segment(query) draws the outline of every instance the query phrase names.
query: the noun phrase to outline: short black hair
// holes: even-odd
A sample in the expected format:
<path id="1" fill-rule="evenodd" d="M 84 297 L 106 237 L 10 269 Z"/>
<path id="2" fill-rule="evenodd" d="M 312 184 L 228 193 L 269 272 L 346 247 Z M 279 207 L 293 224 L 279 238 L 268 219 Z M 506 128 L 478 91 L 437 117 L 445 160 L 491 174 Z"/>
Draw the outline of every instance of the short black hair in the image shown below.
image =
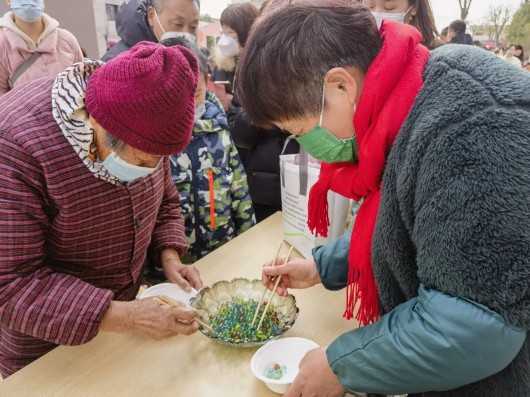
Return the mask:
<path id="1" fill-rule="evenodd" d="M 340 5 L 325 6 L 297 3 L 265 13 L 255 24 L 237 68 L 237 94 L 242 105 L 251 119 L 256 125 L 265 126 L 271 123 L 304 117 L 310 114 L 318 114 L 321 109 L 321 101 L 325 74 L 334 67 L 352 67 L 365 73 L 382 48 L 382 41 L 372 14 L 367 8 L 348 2 L 343 1 Z"/>
<path id="2" fill-rule="evenodd" d="M 463 34 L 466 32 L 467 26 L 466 22 L 462 20 L 455 20 L 450 24 L 449 29 L 456 33 L 457 34 Z"/>
<path id="3" fill-rule="evenodd" d="M 173 37 L 171 38 L 165 39 L 160 43 L 167 47 L 177 46 L 181 46 L 186 48 L 193 52 L 198 61 L 200 72 L 206 79 L 208 75 L 208 64 L 207 59 L 199 48 L 195 44 L 183 37 Z"/>

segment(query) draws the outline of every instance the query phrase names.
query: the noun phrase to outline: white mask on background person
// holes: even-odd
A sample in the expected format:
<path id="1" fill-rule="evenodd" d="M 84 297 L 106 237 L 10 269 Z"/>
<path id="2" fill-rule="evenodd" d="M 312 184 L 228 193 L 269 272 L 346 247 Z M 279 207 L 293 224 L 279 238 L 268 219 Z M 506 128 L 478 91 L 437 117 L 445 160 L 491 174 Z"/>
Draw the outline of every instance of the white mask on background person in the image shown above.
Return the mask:
<path id="1" fill-rule="evenodd" d="M 187 32 L 166 31 L 162 25 L 159 18 L 157 11 L 155 9 L 155 16 L 158 24 L 163 33 L 161 37 L 156 39 L 158 39 L 160 43 L 161 42 L 167 39 L 173 38 L 177 38 L 181 37 L 185 39 L 186 39 L 194 44 L 197 44 L 197 37 Z M 155 35 L 156 37 L 156 32 Z"/>
<path id="2" fill-rule="evenodd" d="M 376 20 L 377 25 L 378 29 L 380 29 L 382 24 L 383 19 L 389 19 L 404 23 L 405 18 L 406 16 L 410 11 L 412 7 L 409 7 L 406 12 L 398 13 L 390 13 L 376 12 L 372 12 L 372 14 Z"/>
<path id="3" fill-rule="evenodd" d="M 22 20 L 26 22 L 34 22 L 40 19 L 45 9 L 43 0 L 11 0 L 11 9 L 16 16 Z"/>
<path id="4" fill-rule="evenodd" d="M 217 45 L 222 56 L 226 58 L 231 58 L 236 57 L 239 53 L 240 49 L 239 42 L 233 38 L 227 35 L 222 34 L 217 44 Z"/>

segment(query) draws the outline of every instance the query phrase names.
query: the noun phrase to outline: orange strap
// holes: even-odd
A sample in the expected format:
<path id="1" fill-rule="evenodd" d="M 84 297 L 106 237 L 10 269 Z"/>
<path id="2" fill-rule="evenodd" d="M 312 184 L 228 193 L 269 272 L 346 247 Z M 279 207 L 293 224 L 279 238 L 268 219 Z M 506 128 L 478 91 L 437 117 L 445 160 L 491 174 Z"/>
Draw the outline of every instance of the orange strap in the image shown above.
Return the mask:
<path id="1" fill-rule="evenodd" d="M 210 201 L 210 225 L 212 230 L 215 229 L 216 225 L 215 220 L 215 197 L 214 184 L 213 171 L 211 168 L 208 172 L 209 185 Z"/>

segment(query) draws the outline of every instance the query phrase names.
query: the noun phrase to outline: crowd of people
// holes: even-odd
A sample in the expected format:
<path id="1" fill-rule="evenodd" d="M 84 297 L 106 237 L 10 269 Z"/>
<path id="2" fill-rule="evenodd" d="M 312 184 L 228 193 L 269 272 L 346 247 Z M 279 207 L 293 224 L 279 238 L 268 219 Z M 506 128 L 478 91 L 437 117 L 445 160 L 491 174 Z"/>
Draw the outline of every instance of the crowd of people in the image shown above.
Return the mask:
<path id="1" fill-rule="evenodd" d="M 525 397 L 530 394 L 530 297 L 527 290 L 530 280 L 530 178 L 530 73 L 522 45 L 486 49 L 467 33 L 466 21 L 457 20 L 438 33 L 429 0 L 266 0 L 260 9 L 249 3 L 230 5 L 221 13 L 221 36 L 213 49 L 197 48 L 200 0 L 128 0 L 120 6 L 116 20 L 119 38 L 99 60 L 85 59 L 76 38 L 45 12 L 45 0 L 6 0 L 12 9 L 0 19 L 0 334 L 0 372 L 5 378 L 59 345 L 88 343 L 100 331 L 135 333 L 158 339 L 197 332 L 196 311 L 189 307 L 160 307 L 153 299 L 134 300 L 142 283 L 168 280 L 188 291 L 203 284 L 193 263 L 281 209 L 280 154 L 298 153 L 301 147 L 321 163 L 321 174 L 309 197 L 308 226 L 317 236 L 328 233 L 327 192 L 331 190 L 361 203 L 353 228 L 334 242 L 314 249 L 312 258 L 264 264 L 263 283 L 272 289 L 274 276 L 283 276 L 277 293 L 322 284 L 329 290 L 347 290 L 346 319 L 356 318 L 362 327 L 337 337 L 330 346 L 312 350 L 302 362 L 299 374 L 286 396 L 341 396 L 346 390 L 380 395 Z"/>

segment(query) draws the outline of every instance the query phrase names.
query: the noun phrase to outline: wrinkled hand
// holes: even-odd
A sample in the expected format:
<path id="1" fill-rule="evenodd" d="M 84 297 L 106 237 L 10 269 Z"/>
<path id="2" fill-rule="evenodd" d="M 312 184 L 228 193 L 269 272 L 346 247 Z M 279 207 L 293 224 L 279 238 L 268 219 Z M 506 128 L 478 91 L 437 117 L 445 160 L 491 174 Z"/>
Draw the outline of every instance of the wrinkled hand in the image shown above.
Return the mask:
<path id="1" fill-rule="evenodd" d="M 155 340 L 163 340 L 180 334 L 191 335 L 199 329 L 198 323 L 193 320 L 196 318 L 196 310 L 189 306 L 183 305 L 175 307 L 166 305 L 162 305 L 152 298 L 148 298 L 129 302 L 112 302 L 101 323 L 100 330 L 127 333 L 133 333 L 143 335 L 151 338 Z"/>
<path id="2" fill-rule="evenodd" d="M 277 260 L 278 265 L 274 266 L 274 261 L 269 262 L 264 265 L 262 276 L 262 281 L 265 286 L 272 290 L 275 283 L 272 278 L 281 274 L 282 278 L 276 292 L 282 296 L 287 296 L 289 288 L 300 289 L 308 288 L 320 283 L 321 281 L 316 264 L 314 260 L 298 259 L 292 259 L 287 263 L 285 263 L 286 258 L 281 258 Z"/>
<path id="3" fill-rule="evenodd" d="M 183 265 L 178 254 L 174 249 L 167 249 L 161 252 L 161 260 L 164 273 L 169 281 L 178 285 L 187 292 L 191 292 L 192 288 L 198 289 L 202 288 L 202 281 L 198 270 L 193 265 Z"/>
<path id="4" fill-rule="evenodd" d="M 329 365 L 326 354 L 326 348 L 321 347 L 316 349 L 309 351 L 302 360 L 299 366 L 299 373 L 295 380 L 284 397 L 339 397 L 343 395 L 346 390 L 339 382 L 336 376 Z"/>

